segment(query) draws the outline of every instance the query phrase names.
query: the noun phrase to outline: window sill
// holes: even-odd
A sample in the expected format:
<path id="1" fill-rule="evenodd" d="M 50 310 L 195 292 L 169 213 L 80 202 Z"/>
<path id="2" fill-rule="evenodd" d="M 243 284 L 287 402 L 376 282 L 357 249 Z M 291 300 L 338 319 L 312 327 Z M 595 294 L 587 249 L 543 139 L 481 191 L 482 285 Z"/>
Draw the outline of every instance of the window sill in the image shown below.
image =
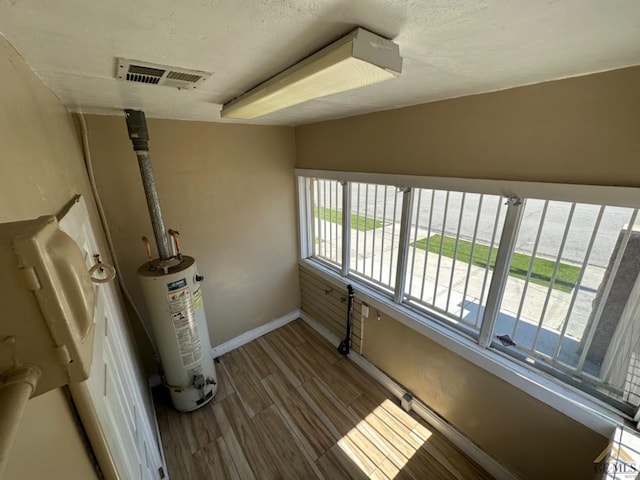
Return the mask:
<path id="1" fill-rule="evenodd" d="M 610 438 L 619 426 L 630 424 L 628 419 L 603 402 L 599 401 L 572 387 L 562 384 L 552 377 L 525 366 L 497 351 L 480 347 L 473 338 L 446 326 L 425 314 L 420 314 L 405 306 L 394 303 L 391 299 L 353 278 L 342 277 L 335 271 L 311 259 L 303 259 L 299 261 L 301 267 L 306 269 L 339 288 L 343 288 L 350 283 L 356 287 L 356 295 L 371 306 L 476 365 L 603 436 Z"/>

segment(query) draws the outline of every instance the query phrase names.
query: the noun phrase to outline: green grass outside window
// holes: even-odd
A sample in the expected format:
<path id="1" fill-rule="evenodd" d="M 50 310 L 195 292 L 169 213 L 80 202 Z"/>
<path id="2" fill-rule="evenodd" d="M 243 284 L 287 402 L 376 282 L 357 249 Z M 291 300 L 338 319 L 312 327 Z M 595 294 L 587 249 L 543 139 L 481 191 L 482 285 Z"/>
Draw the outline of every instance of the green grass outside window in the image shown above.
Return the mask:
<path id="1" fill-rule="evenodd" d="M 355 215 L 351 214 L 351 228 L 361 231 L 367 231 L 382 227 L 385 224 L 379 220 L 374 220 L 365 216 Z M 323 220 L 342 225 L 343 221 L 342 212 L 323 207 L 314 207 L 314 217 L 323 219 Z"/>
<path id="2" fill-rule="evenodd" d="M 456 260 L 469 264 L 471 255 L 472 243 L 465 240 L 459 240 L 456 252 L 455 248 L 455 238 L 444 236 L 444 240 L 440 234 L 433 234 L 428 242 L 426 237 L 410 244 L 415 247 L 427 251 L 427 242 L 430 253 L 440 253 L 440 245 L 442 239 L 442 255 L 449 258 L 453 258 L 455 252 Z M 559 263 L 555 281 L 553 285 L 554 289 L 565 292 L 571 292 L 574 287 L 580 272 L 581 268 L 563 263 Z M 542 258 L 535 258 L 530 279 L 531 282 L 548 287 L 552 277 L 555 264 L 554 261 Z M 530 255 L 519 253 L 514 253 L 512 258 L 509 275 L 521 279 L 526 279 L 531 259 Z M 489 258 L 489 246 L 476 243 L 473 253 L 472 264 L 481 267 L 486 268 Z M 494 269 L 498 248 L 494 248 L 491 255 L 489 266 Z"/>

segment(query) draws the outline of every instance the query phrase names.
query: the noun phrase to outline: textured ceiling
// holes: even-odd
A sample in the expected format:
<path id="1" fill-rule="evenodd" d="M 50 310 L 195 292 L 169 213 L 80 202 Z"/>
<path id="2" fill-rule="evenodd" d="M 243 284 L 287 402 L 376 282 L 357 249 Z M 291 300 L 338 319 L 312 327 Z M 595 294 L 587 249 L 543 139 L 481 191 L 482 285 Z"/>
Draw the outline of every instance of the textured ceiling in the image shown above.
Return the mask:
<path id="1" fill-rule="evenodd" d="M 141 108 L 153 117 L 220 121 L 220 105 L 351 30 L 358 25 L 398 42 L 404 60 L 402 75 L 397 79 L 301 104 L 246 123 L 293 125 L 473 94 L 640 64 L 640 0 L 487 0 L 483 1 L 367 0 L 181 0 L 0 0 L 0 32 L 12 43 L 39 76 L 71 110 L 98 113 L 115 113 L 124 108 Z M 137 85 L 114 80 L 115 60 L 117 56 L 214 72 L 199 90 L 181 91 L 168 87 Z"/>

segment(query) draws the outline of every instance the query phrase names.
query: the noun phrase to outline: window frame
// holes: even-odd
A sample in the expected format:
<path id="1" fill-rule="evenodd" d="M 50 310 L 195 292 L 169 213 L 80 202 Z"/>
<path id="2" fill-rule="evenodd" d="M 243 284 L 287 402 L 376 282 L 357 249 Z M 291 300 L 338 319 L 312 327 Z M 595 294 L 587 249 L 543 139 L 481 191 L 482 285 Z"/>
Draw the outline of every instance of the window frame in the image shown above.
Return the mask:
<path id="1" fill-rule="evenodd" d="M 456 178 L 295 169 L 298 191 L 300 265 L 344 285 L 355 282 L 359 291 L 371 303 L 408 326 L 443 345 L 476 364 L 604 435 L 608 435 L 613 426 L 625 420 L 633 420 L 634 414 L 628 411 L 621 411 L 614 401 L 609 403 L 575 386 L 564 372 L 553 369 L 551 365 L 533 368 L 511 352 L 507 353 L 493 340 L 495 325 L 517 236 L 517 228 L 524 210 L 519 199 L 530 198 L 640 208 L 640 188 Z M 422 306 L 411 305 L 405 298 L 405 285 L 409 251 L 412 206 L 415 188 L 433 189 L 505 196 L 508 204 L 507 215 L 498 247 L 498 253 L 479 333 L 450 321 Z M 351 202 L 350 187 L 352 182 L 393 186 L 403 190 L 400 243 L 396 268 L 396 282 L 391 294 L 356 274 L 350 273 L 350 230 Z M 308 189 L 311 178 L 338 181 L 343 187 L 343 224 L 342 263 L 339 268 L 312 257 L 313 245 L 309 243 L 310 220 L 313 220 Z"/>

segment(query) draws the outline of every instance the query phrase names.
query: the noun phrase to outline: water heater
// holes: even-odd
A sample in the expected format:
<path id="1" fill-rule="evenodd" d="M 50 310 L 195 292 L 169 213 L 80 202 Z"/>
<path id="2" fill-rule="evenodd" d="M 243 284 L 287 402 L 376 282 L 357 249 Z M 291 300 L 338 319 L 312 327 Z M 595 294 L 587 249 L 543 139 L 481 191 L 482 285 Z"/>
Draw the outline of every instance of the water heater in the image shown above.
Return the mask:
<path id="1" fill-rule="evenodd" d="M 161 360 L 163 382 L 169 389 L 174 407 L 181 411 L 191 411 L 204 405 L 212 399 L 217 390 L 217 382 L 203 300 L 201 284 L 204 278 L 198 273 L 194 258 L 181 254 L 177 231 L 165 229 L 153 176 L 148 145 L 148 134 L 144 111 L 125 110 L 128 132 L 137 156 L 159 256 L 154 259 L 151 254 L 151 246 L 146 238 L 147 261 L 137 270 L 149 316 L 156 347 Z M 175 255 L 169 247 L 169 236 L 173 239 Z"/>

